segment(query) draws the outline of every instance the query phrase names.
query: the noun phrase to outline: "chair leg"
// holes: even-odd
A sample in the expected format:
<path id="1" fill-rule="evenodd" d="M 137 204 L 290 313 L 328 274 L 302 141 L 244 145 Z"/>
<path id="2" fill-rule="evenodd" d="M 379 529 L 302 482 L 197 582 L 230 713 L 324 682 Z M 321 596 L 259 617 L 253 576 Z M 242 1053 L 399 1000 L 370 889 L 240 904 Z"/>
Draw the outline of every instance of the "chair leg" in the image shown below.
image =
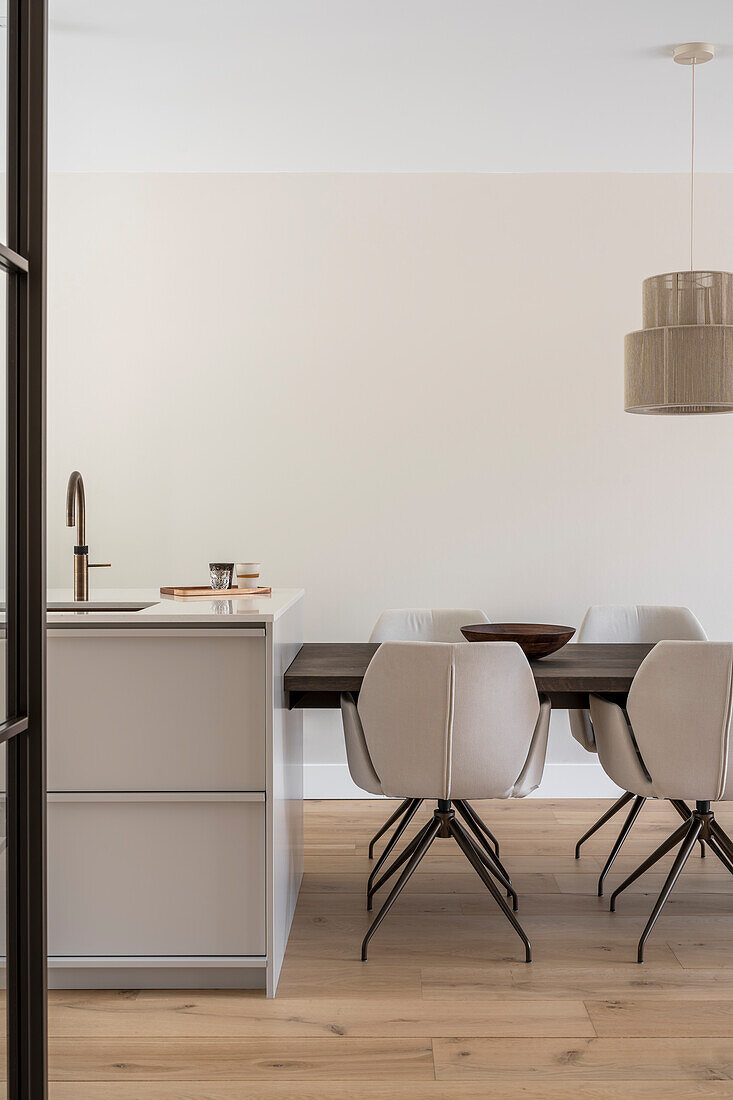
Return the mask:
<path id="1" fill-rule="evenodd" d="M 674 847 L 682 841 L 690 827 L 689 822 L 685 822 L 633 872 L 621 884 L 613 893 L 610 900 L 610 911 L 615 912 L 617 896 L 622 892 L 662 858 Z"/>
<path id="2" fill-rule="evenodd" d="M 367 905 L 367 911 L 372 911 L 372 898 L 381 888 L 406 861 L 414 850 L 428 826 L 426 825 L 418 833 L 384 873 L 368 890 Z M 481 849 L 477 849 L 477 853 L 489 870 L 500 881 L 507 891 L 507 896 L 512 898 L 515 912 L 518 908 L 518 900 L 507 871 L 491 849 L 485 846 Z M 471 819 L 467 818 L 467 824 L 472 827 Z M 458 802 L 453 804 L 461 811 Z M 480 833 L 477 838 L 483 843 Z"/>
<path id="3" fill-rule="evenodd" d="M 458 821 L 454 819 L 449 824 L 450 832 L 469 861 L 492 895 L 502 911 L 524 943 L 525 947 L 525 961 L 529 964 L 532 960 L 531 944 L 518 920 L 505 901 L 490 874 L 481 861 L 471 841 Z"/>
<path id="4" fill-rule="evenodd" d="M 518 896 L 507 875 L 500 874 L 497 868 L 490 862 L 485 853 L 476 843 L 472 835 L 460 826 L 466 839 L 469 843 L 475 856 L 481 863 L 485 870 L 495 877 L 505 889 L 508 897 L 512 899 L 512 908 L 515 913 L 519 910 Z"/>
<path id="5" fill-rule="evenodd" d="M 682 800 L 676 799 L 669 799 L 670 803 L 680 815 L 683 820 L 689 820 L 692 814 L 690 807 Z M 705 841 L 701 838 L 699 841 L 701 850 L 700 854 L 702 859 L 706 857 Z"/>
<path id="6" fill-rule="evenodd" d="M 461 815 L 465 826 L 469 831 L 468 835 L 478 852 L 482 860 L 495 877 L 504 884 L 511 886 L 511 878 L 509 872 L 501 860 L 496 856 L 494 848 L 487 843 L 485 834 L 477 827 L 474 819 L 467 813 L 463 813 L 458 803 L 452 803 Z"/>
<path id="7" fill-rule="evenodd" d="M 727 855 L 714 836 L 708 836 L 708 845 L 729 872 L 733 875 L 733 863 Z"/>
<path id="8" fill-rule="evenodd" d="M 433 842 L 441 827 L 441 822 L 436 816 L 429 824 L 420 843 L 415 849 L 407 864 L 385 902 L 374 919 L 362 942 L 361 955 L 362 961 L 366 961 L 368 945 L 371 939 L 404 888 Z"/>
<path id="9" fill-rule="evenodd" d="M 372 900 L 374 895 L 384 884 L 410 857 L 430 827 L 429 821 L 417 834 L 379 879 L 368 889 L 367 902 L 367 911 L 372 911 Z"/>
<path id="10" fill-rule="evenodd" d="M 467 804 L 461 800 L 456 800 L 453 804 L 480 845 L 487 857 L 484 861 L 492 872 L 499 880 L 511 896 L 513 889 L 510 877 L 506 869 L 487 842 L 483 834 L 476 824 L 472 816 L 467 810 Z"/>
<path id="11" fill-rule="evenodd" d="M 662 909 L 694 847 L 703 828 L 702 822 L 696 816 L 690 824 L 683 826 L 686 835 L 653 909 L 646 926 L 638 943 L 637 962 L 643 963 L 644 946 L 659 916 Z"/>
<path id="12" fill-rule="evenodd" d="M 464 800 L 460 800 L 466 811 L 471 817 L 476 827 L 488 837 L 493 846 L 495 854 L 498 860 L 500 856 L 500 850 L 499 843 L 497 839 L 478 813 L 470 803 Z"/>
<path id="13" fill-rule="evenodd" d="M 630 810 L 598 880 L 598 885 L 597 889 L 598 897 L 603 897 L 604 883 L 605 879 L 611 868 L 623 844 L 646 800 L 645 796 L 636 796 Z"/>
<path id="14" fill-rule="evenodd" d="M 422 803 L 422 799 L 411 799 L 411 804 L 402 818 L 389 841 L 377 861 L 369 877 L 367 887 L 368 892 L 371 888 L 374 880 L 387 859 Z"/>
<path id="15" fill-rule="evenodd" d="M 713 835 L 727 855 L 729 859 L 733 860 L 733 841 L 717 822 L 714 819 L 711 824 L 711 828 Z"/>
<path id="16" fill-rule="evenodd" d="M 461 816 L 485 852 L 489 856 L 495 867 L 499 867 L 508 880 L 508 872 L 499 857 L 499 845 L 486 824 L 481 819 L 470 803 L 463 799 L 456 799 L 453 803 Z M 486 840 L 486 836 L 492 840 L 491 847 Z"/>
<path id="17" fill-rule="evenodd" d="M 371 860 L 374 856 L 374 845 L 381 837 L 408 809 L 413 800 L 406 797 L 377 833 L 372 838 L 369 845 L 368 858 Z"/>
<path id="18" fill-rule="evenodd" d="M 575 848 L 575 858 L 580 859 L 580 846 L 617 813 L 630 801 L 635 797 L 632 792 L 625 792 L 595 823 L 578 841 Z"/>

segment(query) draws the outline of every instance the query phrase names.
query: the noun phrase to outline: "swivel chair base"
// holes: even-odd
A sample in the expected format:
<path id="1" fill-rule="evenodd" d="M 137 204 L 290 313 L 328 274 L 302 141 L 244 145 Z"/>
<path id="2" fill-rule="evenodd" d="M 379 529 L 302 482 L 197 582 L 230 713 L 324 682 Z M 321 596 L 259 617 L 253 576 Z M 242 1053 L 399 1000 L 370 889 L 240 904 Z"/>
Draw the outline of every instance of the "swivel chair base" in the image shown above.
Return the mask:
<path id="1" fill-rule="evenodd" d="M 406 862 L 417 846 L 421 838 L 422 830 L 418 833 L 384 874 L 377 878 L 382 867 L 410 821 L 422 803 L 423 799 L 408 799 L 407 810 L 389 842 L 370 874 L 367 885 L 367 911 L 372 911 L 374 895 L 389 878 Z M 501 883 L 507 891 L 507 896 L 512 898 L 514 911 L 518 911 L 518 897 L 512 886 L 509 874 L 494 850 L 488 843 L 481 828 L 482 823 L 480 817 L 465 800 L 453 800 L 453 803 L 473 835 L 474 846 L 477 840 L 483 850 L 478 852 L 486 867 Z"/>
<path id="2" fill-rule="evenodd" d="M 674 848 L 679 843 L 679 849 L 638 944 L 637 963 L 643 963 L 645 944 L 681 872 L 697 843 L 704 841 L 728 870 L 733 874 L 733 842 L 715 820 L 709 801 L 697 801 L 695 810 L 691 811 L 682 825 L 639 866 L 613 893 L 610 900 L 610 911 L 615 913 L 617 896 Z"/>
<path id="3" fill-rule="evenodd" d="M 634 801 L 615 842 L 598 880 L 598 896 L 603 897 L 605 880 L 621 848 L 646 800 L 645 796 L 636 796 L 627 791 L 604 813 L 578 841 L 575 848 L 575 858 L 579 860 L 581 845 L 630 802 Z M 689 821 L 691 811 L 683 800 L 669 799 L 670 803 L 685 821 Z M 701 856 L 703 859 L 706 853 L 704 840 L 700 838 Z"/>
<path id="4" fill-rule="evenodd" d="M 525 945 L 525 962 L 532 962 L 531 944 L 517 918 L 507 904 L 494 880 L 494 875 L 509 892 L 517 909 L 517 898 L 503 866 L 498 865 L 498 858 L 493 865 L 489 865 L 488 855 L 482 851 L 456 818 L 450 800 L 438 800 L 438 806 L 431 820 L 427 823 L 379 881 L 373 881 L 377 866 L 370 877 L 369 902 L 374 893 L 401 865 L 406 864 L 397 881 L 364 937 L 361 952 L 362 961 L 366 961 L 369 942 L 403 890 L 436 838 L 454 839 Z M 458 800 L 455 804 L 466 822 L 470 816 L 466 814 L 464 801 Z M 418 806 L 416 806 L 407 808 L 412 817 Z M 410 800 L 419 804 L 422 800 Z"/>
<path id="5" fill-rule="evenodd" d="M 374 858 L 374 845 L 409 809 L 413 799 L 405 798 L 395 811 L 371 839 L 369 845 L 368 856 L 370 860 Z M 481 830 L 492 843 L 496 857 L 500 855 L 499 841 L 474 809 L 470 807 L 472 815 Z M 424 800 L 420 799 L 419 804 Z"/>

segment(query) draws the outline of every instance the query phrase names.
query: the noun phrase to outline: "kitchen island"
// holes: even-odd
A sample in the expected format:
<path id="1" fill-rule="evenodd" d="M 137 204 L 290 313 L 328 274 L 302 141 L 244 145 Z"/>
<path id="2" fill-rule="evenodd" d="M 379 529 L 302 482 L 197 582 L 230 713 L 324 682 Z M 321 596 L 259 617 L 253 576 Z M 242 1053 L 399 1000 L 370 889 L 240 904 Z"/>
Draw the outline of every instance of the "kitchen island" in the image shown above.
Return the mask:
<path id="1" fill-rule="evenodd" d="M 162 600 L 157 590 L 96 591 L 83 609 L 73 605 L 68 592 L 48 592 L 48 757 L 49 985 L 56 988 L 262 987 L 274 996 L 302 877 L 302 715 L 285 708 L 282 676 L 302 644 L 302 589 L 273 589 L 270 598 L 190 601 Z"/>

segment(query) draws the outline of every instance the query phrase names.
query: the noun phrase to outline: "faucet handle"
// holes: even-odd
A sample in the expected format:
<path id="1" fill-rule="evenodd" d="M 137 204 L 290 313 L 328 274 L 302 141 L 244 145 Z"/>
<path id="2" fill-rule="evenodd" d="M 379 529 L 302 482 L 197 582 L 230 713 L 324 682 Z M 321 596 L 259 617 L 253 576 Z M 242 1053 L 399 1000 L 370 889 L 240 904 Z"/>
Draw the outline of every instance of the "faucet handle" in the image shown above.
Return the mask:
<path id="1" fill-rule="evenodd" d="M 111 567 L 112 562 L 108 562 L 104 563 L 88 563 L 88 569 L 95 568 Z"/>

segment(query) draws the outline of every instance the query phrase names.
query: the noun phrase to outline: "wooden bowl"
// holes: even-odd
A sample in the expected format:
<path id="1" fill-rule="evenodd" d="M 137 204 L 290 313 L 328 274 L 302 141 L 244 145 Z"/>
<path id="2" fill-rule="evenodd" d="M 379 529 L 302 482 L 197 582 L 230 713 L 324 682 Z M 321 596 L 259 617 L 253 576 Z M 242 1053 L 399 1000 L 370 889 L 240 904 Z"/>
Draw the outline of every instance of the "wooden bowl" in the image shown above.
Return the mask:
<path id="1" fill-rule="evenodd" d="M 541 658 L 558 650 L 568 642 L 575 633 L 575 629 L 567 626 L 517 623 L 487 623 L 461 627 L 461 632 L 469 642 L 510 641 L 518 643 L 528 658 Z"/>

